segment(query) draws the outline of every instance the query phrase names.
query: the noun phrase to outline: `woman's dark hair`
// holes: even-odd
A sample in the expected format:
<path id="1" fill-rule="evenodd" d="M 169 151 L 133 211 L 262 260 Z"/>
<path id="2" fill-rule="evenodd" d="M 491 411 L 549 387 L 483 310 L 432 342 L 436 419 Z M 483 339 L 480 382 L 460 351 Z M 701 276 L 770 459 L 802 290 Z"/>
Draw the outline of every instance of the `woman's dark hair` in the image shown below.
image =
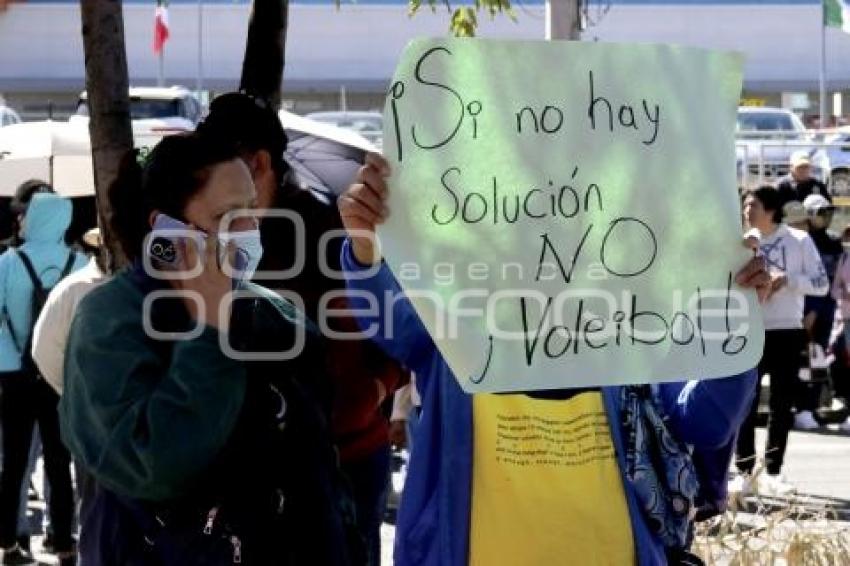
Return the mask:
<path id="1" fill-rule="evenodd" d="M 4 249 L 7 247 L 16 247 L 23 244 L 23 239 L 19 236 L 20 228 L 19 216 L 25 213 L 30 202 L 34 194 L 42 192 L 55 192 L 53 188 L 46 182 L 40 179 L 29 179 L 18 186 L 8 206 L 8 211 L 4 210 L 0 211 L 0 224 L 3 228 L 3 238 L 9 233 L 9 237 L 0 244 L 0 249 Z"/>
<path id="2" fill-rule="evenodd" d="M 185 221 L 184 212 L 187 203 L 207 183 L 213 166 L 238 158 L 235 145 L 217 142 L 191 133 L 164 137 L 143 160 L 141 165 L 139 152 L 134 150 L 125 155 L 120 165 L 118 177 L 110 187 L 108 194 L 112 212 L 111 217 L 107 220 L 127 259 L 132 262 L 141 256 L 145 236 L 151 231 L 150 216 L 154 210 L 158 210 L 178 220 Z"/>
<path id="3" fill-rule="evenodd" d="M 269 152 L 276 177 L 280 182 L 289 168 L 283 157 L 288 141 L 278 115 L 268 101 L 240 92 L 229 92 L 216 97 L 211 103 L 208 115 L 198 127 L 198 133 L 236 145 L 241 154 L 254 153 L 260 150 L 265 150 Z"/>
<path id="4" fill-rule="evenodd" d="M 783 215 L 783 198 L 777 189 L 770 185 L 763 185 L 749 192 L 747 194 L 760 201 L 766 212 L 773 212 L 773 221 L 778 224 L 782 221 Z"/>
<path id="5" fill-rule="evenodd" d="M 21 214 L 25 212 L 33 196 L 38 193 L 54 193 L 55 191 L 51 185 L 40 179 L 29 179 L 18 186 L 16 190 L 15 194 L 10 203 L 10 207 L 13 212 L 17 214 Z"/>

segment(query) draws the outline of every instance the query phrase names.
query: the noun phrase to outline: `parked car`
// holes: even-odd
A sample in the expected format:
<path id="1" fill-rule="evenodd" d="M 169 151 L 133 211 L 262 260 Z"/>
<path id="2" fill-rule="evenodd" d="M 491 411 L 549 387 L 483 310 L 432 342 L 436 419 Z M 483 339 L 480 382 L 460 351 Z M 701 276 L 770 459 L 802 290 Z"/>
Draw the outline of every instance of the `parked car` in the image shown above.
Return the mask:
<path id="1" fill-rule="evenodd" d="M 826 136 L 824 140 L 825 144 L 841 144 L 825 148 L 828 187 L 833 195 L 843 197 L 850 197 L 850 127 L 846 126 L 833 133 Z"/>
<path id="2" fill-rule="evenodd" d="M 19 115 L 15 111 L 8 107 L 4 106 L 0 106 L 0 127 L 16 124 L 21 122 Z"/>
<path id="3" fill-rule="evenodd" d="M 202 108 L 200 103 L 191 91 L 183 87 L 174 86 L 165 88 L 155 87 L 131 87 L 129 91 L 131 116 L 133 131 L 138 145 L 140 141 L 144 142 L 151 137 L 157 138 L 168 134 L 194 130 L 202 116 Z M 86 92 L 81 92 L 75 115 L 70 118 L 70 122 L 87 122 L 89 114 Z"/>
<path id="4" fill-rule="evenodd" d="M 827 158 L 824 150 L 819 149 L 799 117 L 787 109 L 767 107 L 740 107 L 737 114 L 736 137 L 737 170 L 739 187 L 750 188 L 763 183 L 773 184 L 790 172 L 790 154 L 804 149 L 809 152 L 812 163 L 812 176 L 824 181 L 828 173 Z"/>
<path id="5" fill-rule="evenodd" d="M 327 111 L 307 114 L 306 117 L 320 122 L 329 123 L 341 128 L 355 131 L 362 136 L 379 149 L 382 147 L 383 127 L 383 117 L 381 113 L 372 111 Z"/>

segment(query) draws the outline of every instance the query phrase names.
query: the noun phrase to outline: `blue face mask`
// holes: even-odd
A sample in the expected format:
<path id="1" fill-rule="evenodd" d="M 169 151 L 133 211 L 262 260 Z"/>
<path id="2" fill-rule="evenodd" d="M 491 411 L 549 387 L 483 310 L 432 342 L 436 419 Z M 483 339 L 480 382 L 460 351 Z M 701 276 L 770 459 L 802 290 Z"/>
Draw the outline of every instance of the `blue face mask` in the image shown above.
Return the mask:
<path id="1" fill-rule="evenodd" d="M 231 232 L 221 232 L 217 235 L 220 241 L 225 244 L 232 242 L 237 250 L 236 259 L 233 266 L 236 277 L 242 280 L 250 280 L 256 271 L 263 254 L 263 249 L 261 241 L 261 235 L 259 229 Z"/>

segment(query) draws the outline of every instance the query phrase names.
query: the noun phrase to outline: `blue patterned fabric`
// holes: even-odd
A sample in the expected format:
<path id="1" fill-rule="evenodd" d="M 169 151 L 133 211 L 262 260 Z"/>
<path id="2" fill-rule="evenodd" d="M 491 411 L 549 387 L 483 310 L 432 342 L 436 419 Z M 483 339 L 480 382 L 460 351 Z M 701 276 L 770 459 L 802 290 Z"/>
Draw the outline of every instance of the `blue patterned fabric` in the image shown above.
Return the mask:
<path id="1" fill-rule="evenodd" d="M 695 511 L 695 500 L 698 490 L 697 474 L 692 461 L 690 448 L 675 438 L 669 431 L 657 400 L 651 387 L 647 385 L 623 387 L 622 392 L 622 416 L 625 435 L 626 477 L 631 484 L 650 528 L 663 542 L 666 548 L 683 549 L 689 547 L 692 521 Z"/>

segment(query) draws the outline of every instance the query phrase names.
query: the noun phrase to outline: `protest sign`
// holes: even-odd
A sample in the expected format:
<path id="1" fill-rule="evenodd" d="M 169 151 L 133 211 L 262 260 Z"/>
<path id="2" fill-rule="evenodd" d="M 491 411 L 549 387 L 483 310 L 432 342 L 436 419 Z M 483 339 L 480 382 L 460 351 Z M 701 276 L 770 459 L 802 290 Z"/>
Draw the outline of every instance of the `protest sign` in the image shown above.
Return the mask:
<path id="1" fill-rule="evenodd" d="M 735 178 L 734 127 L 742 80 L 742 59 L 737 54 L 662 45 L 627 45 L 569 42 L 528 42 L 456 39 L 415 40 L 405 49 L 387 95 L 383 152 L 391 164 L 389 218 L 379 231 L 383 254 L 456 376 L 466 391 L 515 391 L 722 377 L 755 367 L 763 349 L 763 327 L 755 293 L 737 288 L 733 276 L 753 254 L 741 246 L 741 213 Z"/>

